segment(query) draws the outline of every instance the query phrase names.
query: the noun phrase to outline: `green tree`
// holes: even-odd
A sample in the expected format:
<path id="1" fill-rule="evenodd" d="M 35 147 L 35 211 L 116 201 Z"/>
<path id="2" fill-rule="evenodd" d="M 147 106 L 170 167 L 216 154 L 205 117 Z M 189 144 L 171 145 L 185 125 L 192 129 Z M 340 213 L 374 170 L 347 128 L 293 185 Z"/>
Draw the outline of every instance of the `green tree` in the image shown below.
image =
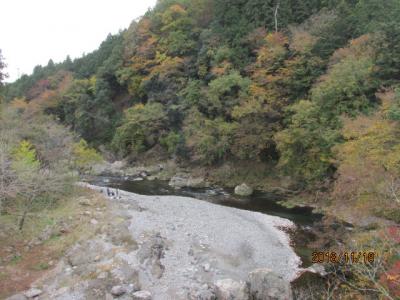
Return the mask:
<path id="1" fill-rule="evenodd" d="M 298 103 L 293 105 L 288 108 L 288 112 L 292 114 L 291 121 L 287 128 L 277 133 L 275 139 L 280 155 L 279 165 L 288 174 L 307 183 L 317 180 L 320 180 L 329 174 L 329 171 L 333 171 L 334 161 L 332 151 L 332 147 L 341 140 L 339 128 L 340 124 L 338 117 L 330 118 L 323 115 L 318 105 L 309 101 L 303 100 Z"/>
<path id="2" fill-rule="evenodd" d="M 145 105 L 138 104 L 126 110 L 121 125 L 117 129 L 113 141 L 113 148 L 125 154 L 133 153 L 137 154 L 149 149 L 159 142 L 160 138 L 167 132 L 168 124 L 168 119 L 166 111 L 163 105 L 158 103 L 149 103 Z"/>
<path id="3" fill-rule="evenodd" d="M 239 103 L 240 99 L 246 95 L 248 91 L 251 82 L 250 79 L 242 77 L 236 70 L 227 75 L 222 76 L 214 80 L 209 83 L 207 102 L 208 110 L 208 114 L 213 117 L 220 115 L 230 118 L 232 113 L 233 108 Z"/>
<path id="4" fill-rule="evenodd" d="M 23 176 L 24 172 L 37 171 L 40 166 L 40 164 L 36 156 L 37 156 L 36 151 L 33 146 L 29 141 L 24 140 L 19 143 L 18 147 L 14 150 L 13 157 L 13 168 Z"/>
<path id="5" fill-rule="evenodd" d="M 360 112 L 366 112 L 376 101 L 375 93 L 377 88 L 377 83 L 374 78 L 374 51 L 370 45 L 370 36 L 362 36 L 351 42 L 350 47 L 337 50 L 331 59 L 333 63 L 328 72 L 316 86 L 311 90 L 311 98 L 320 105 L 323 112 L 338 115 L 345 113 L 350 115 L 354 115 Z"/>
<path id="6" fill-rule="evenodd" d="M 89 171 L 94 164 L 102 161 L 102 156 L 94 149 L 89 147 L 86 141 L 82 139 L 77 143 L 74 143 L 73 147 L 72 148 L 73 160 L 74 168 L 80 171 L 80 172 Z"/>
<path id="7" fill-rule="evenodd" d="M 0 88 L 2 87 L 4 79 L 8 76 L 6 75 L 8 74 L 4 73 L 4 68 L 5 70 L 6 64 L 4 63 L 4 59 L 2 55 L 1 48 L 0 51 Z"/>

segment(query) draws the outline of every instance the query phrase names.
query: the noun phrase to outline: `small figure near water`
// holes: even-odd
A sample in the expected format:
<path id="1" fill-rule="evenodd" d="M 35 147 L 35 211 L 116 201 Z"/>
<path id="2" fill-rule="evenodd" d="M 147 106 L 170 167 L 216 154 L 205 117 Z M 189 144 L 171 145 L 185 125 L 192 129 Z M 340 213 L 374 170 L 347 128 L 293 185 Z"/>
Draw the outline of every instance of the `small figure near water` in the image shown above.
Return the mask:
<path id="1" fill-rule="evenodd" d="M 108 197 L 112 197 L 114 199 L 121 199 L 120 192 L 119 194 L 119 189 L 115 189 L 115 191 L 109 190 L 111 189 L 107 187 L 106 192 Z"/>

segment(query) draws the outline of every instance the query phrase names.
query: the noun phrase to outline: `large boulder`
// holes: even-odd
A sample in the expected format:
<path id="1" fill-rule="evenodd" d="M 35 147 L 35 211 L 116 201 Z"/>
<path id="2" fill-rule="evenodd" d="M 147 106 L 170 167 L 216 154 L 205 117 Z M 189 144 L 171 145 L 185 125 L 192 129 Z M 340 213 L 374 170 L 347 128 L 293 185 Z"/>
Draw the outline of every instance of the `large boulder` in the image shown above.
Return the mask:
<path id="1" fill-rule="evenodd" d="M 235 187 L 234 192 L 237 195 L 244 196 L 248 196 L 252 195 L 253 191 L 253 189 L 251 187 L 244 183 L 242 183 L 242 184 Z"/>
<path id="2" fill-rule="evenodd" d="M 235 281 L 231 279 L 223 279 L 215 282 L 215 294 L 218 300 L 248 300 L 249 298 L 248 288 L 246 283 L 241 281 Z"/>
<path id="3" fill-rule="evenodd" d="M 122 175 L 124 174 L 124 170 L 126 166 L 127 165 L 125 161 L 116 161 L 112 163 L 104 161 L 100 163 L 93 166 L 90 173 L 93 175 Z"/>
<path id="4" fill-rule="evenodd" d="M 170 179 L 169 184 L 171 186 L 175 188 L 182 188 L 187 187 L 198 188 L 205 187 L 206 185 L 204 178 L 200 177 L 193 177 L 189 174 L 185 173 L 179 173 L 181 174 L 177 174 Z"/>
<path id="5" fill-rule="evenodd" d="M 257 269 L 249 273 L 248 280 L 250 299 L 255 300 L 289 300 L 293 299 L 290 283 L 270 270 L 270 269 L 262 268 L 264 269 Z"/>

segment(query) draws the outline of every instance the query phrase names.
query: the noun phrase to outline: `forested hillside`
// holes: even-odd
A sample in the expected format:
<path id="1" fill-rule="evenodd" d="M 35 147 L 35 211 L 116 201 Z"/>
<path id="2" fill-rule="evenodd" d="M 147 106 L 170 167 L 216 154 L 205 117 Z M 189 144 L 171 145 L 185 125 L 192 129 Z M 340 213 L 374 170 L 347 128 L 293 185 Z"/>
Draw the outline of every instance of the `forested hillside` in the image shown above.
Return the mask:
<path id="1" fill-rule="evenodd" d="M 351 247 L 357 251 L 371 249 L 383 255 L 371 265 L 328 265 L 330 273 L 325 279 L 327 299 L 341 298 L 346 299 L 398 299 L 400 295 L 399 271 L 400 211 L 400 0 L 158 0 L 157 5 L 125 30 L 107 37 L 97 50 L 73 60 L 69 57 L 59 64 L 49 60 L 47 66 L 36 66 L 31 75 L 24 75 L 13 83 L 5 83 L 4 61 L 0 53 L 0 213 L 7 217 L 14 215 L 21 232 L 28 217 L 62 200 L 73 198 L 74 182 L 102 158 L 94 148 L 112 160 L 124 160 L 130 165 L 172 161 L 186 171 L 200 172 L 211 183 L 232 186 L 245 182 L 256 189 L 279 191 L 286 196 L 284 205 L 310 205 L 321 209 L 325 214 L 353 224 L 346 240 L 331 228 L 339 224 L 332 220 L 324 234 L 334 231 L 330 243 L 314 244 L 313 248 Z"/>
<path id="2" fill-rule="evenodd" d="M 389 181 L 397 192 L 400 157 L 400 145 L 398 141 L 400 96 L 397 87 L 400 75 L 400 3 L 396 0 L 311 0 L 305 1 L 283 0 L 234 0 L 160 0 L 154 8 L 127 29 L 115 35 L 109 35 L 97 50 L 73 61 L 69 58 L 56 65 L 51 59 L 46 67 L 37 66 L 31 75 L 26 75 L 5 87 L 4 98 L 14 106 L 26 105 L 30 110 L 47 112 L 70 127 L 90 144 L 112 152 L 118 157 L 139 160 L 147 154 L 169 156 L 179 161 L 206 168 L 227 164 L 255 165 L 265 173 L 280 177 L 288 176 L 301 188 L 317 189 L 331 187 L 340 199 L 366 193 L 375 199 L 376 195 L 393 198 L 385 192 Z M 373 176 L 373 190 L 370 182 L 363 182 Z"/>

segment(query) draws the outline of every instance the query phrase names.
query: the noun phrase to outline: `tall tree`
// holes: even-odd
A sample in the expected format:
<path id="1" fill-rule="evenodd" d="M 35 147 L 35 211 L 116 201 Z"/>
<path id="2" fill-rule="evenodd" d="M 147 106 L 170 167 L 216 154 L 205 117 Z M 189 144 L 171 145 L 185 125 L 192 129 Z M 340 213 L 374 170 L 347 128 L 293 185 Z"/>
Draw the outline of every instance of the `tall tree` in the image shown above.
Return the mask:
<path id="1" fill-rule="evenodd" d="M 4 79 L 8 76 L 7 75 L 4 71 L 4 70 L 6 66 L 5 62 L 4 61 L 4 57 L 3 59 L 1 48 L 0 51 L 0 88 L 3 84 Z"/>

